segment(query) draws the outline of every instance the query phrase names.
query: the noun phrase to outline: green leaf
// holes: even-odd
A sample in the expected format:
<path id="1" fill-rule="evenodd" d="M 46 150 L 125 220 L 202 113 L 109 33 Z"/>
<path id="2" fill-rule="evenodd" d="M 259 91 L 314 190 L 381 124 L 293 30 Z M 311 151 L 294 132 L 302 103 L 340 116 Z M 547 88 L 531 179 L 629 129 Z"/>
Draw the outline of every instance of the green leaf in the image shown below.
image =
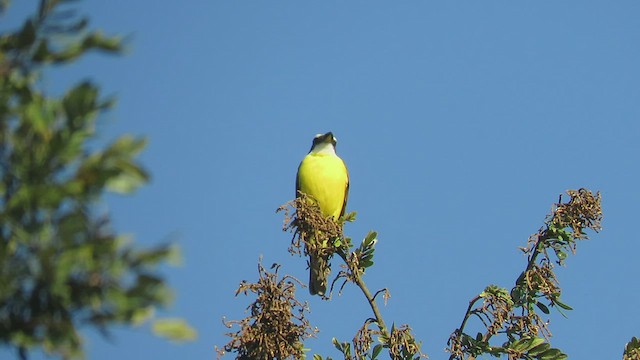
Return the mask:
<path id="1" fill-rule="evenodd" d="M 538 359 L 543 360 L 562 360 L 567 358 L 568 356 L 560 351 L 561 350 L 554 348 L 552 348 L 542 353 L 538 356 Z"/>
<path id="2" fill-rule="evenodd" d="M 512 343 L 509 347 L 514 350 L 521 353 L 524 352 L 534 346 L 532 346 L 532 345 L 536 339 L 537 338 L 524 337 Z"/>
<path id="3" fill-rule="evenodd" d="M 536 301 L 536 305 L 543 313 L 547 314 L 551 313 L 550 312 L 547 306 L 538 301 L 537 303 Z"/>
<path id="4" fill-rule="evenodd" d="M 122 173 L 118 176 L 109 179 L 106 183 L 107 189 L 113 192 L 121 194 L 129 194 L 133 192 L 146 183 L 149 177 L 143 171 L 143 170 L 139 168 L 135 170 L 130 170 Z"/>
<path id="5" fill-rule="evenodd" d="M 17 35 L 17 40 L 16 47 L 22 49 L 26 49 L 32 46 L 36 39 L 36 30 L 37 32 L 36 26 L 32 19 L 28 19 L 23 26 L 23 27 Z"/>
<path id="6" fill-rule="evenodd" d="M 135 190 L 140 186 L 148 181 L 148 173 L 132 161 L 133 157 L 144 148 L 146 141 L 144 138 L 135 138 L 129 135 L 124 135 L 111 144 L 108 149 L 95 160 L 96 162 L 95 166 L 99 166 L 99 171 L 106 176 L 106 185 L 109 190 L 119 193 L 129 193 Z"/>
<path id="7" fill-rule="evenodd" d="M 88 118 L 93 116 L 99 107 L 97 102 L 98 94 L 98 87 L 88 81 L 85 81 L 75 86 L 66 93 L 62 101 L 63 108 L 72 129 L 79 129 L 86 125 Z"/>
<path id="8" fill-rule="evenodd" d="M 368 244 L 369 244 L 375 241 L 377 237 L 377 232 L 373 231 L 370 231 L 366 236 L 363 242 L 363 243 Z"/>
<path id="9" fill-rule="evenodd" d="M 168 264 L 173 266 L 176 267 L 181 266 L 183 263 L 183 258 L 181 248 L 176 244 L 172 244 L 168 246 L 168 250 L 166 256 L 166 260 Z"/>
<path id="10" fill-rule="evenodd" d="M 532 348 L 528 351 L 528 355 L 533 356 L 537 356 L 537 355 L 546 351 L 550 348 L 550 344 L 545 342 L 542 343 Z"/>
<path id="11" fill-rule="evenodd" d="M 154 316 L 155 312 L 155 308 L 150 306 L 148 307 L 141 308 L 135 310 L 131 320 L 134 326 L 138 326 L 149 320 Z"/>
<path id="12" fill-rule="evenodd" d="M 531 338 L 527 345 L 527 346 L 526 350 L 529 351 L 545 343 L 545 339 L 544 338 L 534 337 L 535 338 Z"/>
<path id="13" fill-rule="evenodd" d="M 372 351 L 371 360 L 372 358 L 372 360 L 377 358 L 381 352 L 383 348 L 384 347 L 380 344 L 376 344 L 378 345 L 375 345 Z"/>
<path id="14" fill-rule="evenodd" d="M 100 32 L 96 31 L 87 35 L 84 39 L 82 45 L 85 50 L 94 49 L 102 50 L 108 52 L 120 52 L 122 49 L 122 39 L 119 37 L 107 37 Z"/>
<path id="15" fill-rule="evenodd" d="M 332 338 L 332 343 L 336 349 L 342 352 L 342 347 L 340 342 L 339 342 L 336 337 Z"/>
<path id="16" fill-rule="evenodd" d="M 559 298 L 555 298 L 557 299 L 554 299 L 554 305 L 556 305 L 561 308 L 567 310 L 573 310 L 573 308 L 568 305 L 561 302 Z"/>
<path id="17" fill-rule="evenodd" d="M 152 326 L 152 331 L 157 335 L 177 342 L 194 341 L 197 337 L 197 331 L 189 325 L 184 319 L 176 318 L 167 318 L 155 320 Z"/>
<path id="18" fill-rule="evenodd" d="M 559 250 L 555 252 L 557 256 L 560 261 L 564 261 L 567 257 L 569 255 L 563 251 Z"/>
<path id="19" fill-rule="evenodd" d="M 515 351 L 518 352 L 524 352 L 525 350 L 526 345 L 525 342 L 526 339 L 520 339 L 510 345 L 509 347 Z"/>

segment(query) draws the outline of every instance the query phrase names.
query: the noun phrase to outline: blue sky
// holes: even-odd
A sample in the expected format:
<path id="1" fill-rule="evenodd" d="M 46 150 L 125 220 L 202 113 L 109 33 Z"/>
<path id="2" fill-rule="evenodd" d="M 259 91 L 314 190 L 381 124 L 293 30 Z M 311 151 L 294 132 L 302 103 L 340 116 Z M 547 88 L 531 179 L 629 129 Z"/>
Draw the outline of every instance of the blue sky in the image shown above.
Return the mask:
<path id="1" fill-rule="evenodd" d="M 290 235 L 281 232 L 282 217 L 274 209 L 294 196 L 295 171 L 316 133 L 331 131 L 338 137 L 338 151 L 350 169 L 351 183 L 348 211 L 358 211 L 358 220 L 346 227 L 347 234 L 359 240 L 371 229 L 379 232 L 375 264 L 364 278 L 372 289 L 388 287 L 392 296 L 382 311 L 387 323 L 410 324 L 431 359 L 445 359 L 446 338 L 459 325 L 469 300 L 490 283 L 510 288 L 527 261 L 517 249 L 539 228 L 559 193 L 582 186 L 603 192 L 604 230 L 578 246 L 578 254 L 557 271 L 564 292 L 563 300 L 574 308 L 565 319 L 555 311 L 550 315 L 553 346 L 561 348 L 573 359 L 619 358 L 626 342 L 637 333 L 640 320 L 636 229 L 640 200 L 638 158 L 640 151 L 640 3 L 635 1 L 365 1 L 202 1 L 149 3 L 114 0 L 108 2 L 86 1 L 77 4 L 95 26 L 109 33 L 127 35 L 129 52 L 123 57 L 90 56 L 76 65 L 48 73 L 43 84 L 52 91 L 89 76 L 119 98 L 118 107 L 103 117 L 101 139 L 106 141 L 126 132 L 149 137 L 150 144 L 140 159 L 153 175 L 151 183 L 131 197 L 109 196 L 106 204 L 117 230 L 133 234 L 142 245 L 174 240 L 183 248 L 184 265 L 164 270 L 177 295 L 174 304 L 161 315 L 185 317 L 200 333 L 197 341 L 177 346 L 149 334 L 148 328 L 117 329 L 109 342 L 87 330 L 88 359 L 215 359 L 214 346 L 226 344 L 221 318 L 240 319 L 251 299 L 233 296 L 240 281 L 257 279 L 257 261 L 282 264 L 282 270 L 307 282 L 306 260 L 287 254 Z M 352 285 L 328 303 L 299 289 L 300 299 L 310 301 L 310 320 L 321 332 L 306 344 L 314 352 L 339 358 L 330 338 L 350 339 L 369 314 L 364 297 Z M 0 21 L 7 24 L 20 20 L 37 2 L 21 0 Z"/>

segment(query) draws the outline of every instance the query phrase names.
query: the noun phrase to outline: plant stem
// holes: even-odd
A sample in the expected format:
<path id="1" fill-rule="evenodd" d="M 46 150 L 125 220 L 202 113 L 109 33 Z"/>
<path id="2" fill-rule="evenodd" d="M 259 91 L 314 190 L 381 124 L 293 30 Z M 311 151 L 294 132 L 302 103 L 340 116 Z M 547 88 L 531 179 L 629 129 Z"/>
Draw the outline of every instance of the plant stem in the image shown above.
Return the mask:
<path id="1" fill-rule="evenodd" d="M 469 301 L 469 304 L 466 312 L 460 326 L 456 331 L 458 334 L 458 336 L 461 336 L 468 320 L 471 314 L 472 309 L 474 305 L 477 301 L 481 299 L 481 295 L 476 295 L 473 299 Z M 451 355 L 448 360 L 453 360 L 455 356 L 455 354 L 451 354 Z M 472 357 L 468 358 L 471 359 L 475 359 Z"/>
<path id="2" fill-rule="evenodd" d="M 348 259 L 346 255 L 343 251 L 338 251 L 339 255 L 347 265 L 353 277 L 354 283 L 360 288 L 367 300 L 373 312 L 378 326 L 383 336 L 388 338 L 391 336 L 388 332 L 387 327 L 383 319 L 379 309 L 375 300 L 362 278 L 362 274 L 357 267 L 354 268 L 352 264 Z"/>

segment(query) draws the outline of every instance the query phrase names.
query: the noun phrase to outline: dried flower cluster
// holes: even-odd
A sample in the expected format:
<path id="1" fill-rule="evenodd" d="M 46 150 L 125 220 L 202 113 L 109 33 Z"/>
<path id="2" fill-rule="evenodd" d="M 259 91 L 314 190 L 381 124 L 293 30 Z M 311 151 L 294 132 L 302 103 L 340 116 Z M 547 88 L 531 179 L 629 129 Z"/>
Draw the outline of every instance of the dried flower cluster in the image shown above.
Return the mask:
<path id="1" fill-rule="evenodd" d="M 355 355 L 355 358 L 358 359 L 365 358 L 370 350 L 373 343 L 373 336 L 378 336 L 382 333 L 378 330 L 370 329 L 369 326 L 373 321 L 369 318 L 357 332 L 352 341 Z"/>
<path id="2" fill-rule="evenodd" d="M 316 202 L 306 194 L 300 192 L 300 197 L 286 203 L 278 208 L 276 212 L 285 211 L 285 216 L 283 227 L 283 231 L 291 231 L 293 234 L 289 251 L 293 254 L 302 254 L 301 248 L 304 246 L 304 255 L 315 254 L 322 256 L 331 256 L 335 251 L 334 247 L 330 246 L 337 240 L 341 239 L 343 235 L 341 222 L 337 222 L 331 217 L 324 216 Z"/>
<path id="3" fill-rule="evenodd" d="M 246 295 L 250 292 L 256 294 L 257 298 L 248 308 L 250 315 L 242 320 L 224 322 L 227 327 L 238 325 L 241 329 L 234 333 L 226 333 L 232 338 L 222 349 L 218 350 L 218 358 L 226 352 L 236 352 L 236 359 L 259 360 L 284 359 L 300 359 L 304 357 L 303 346 L 304 339 L 314 336 L 317 330 L 312 329 L 304 314 L 308 309 L 307 305 L 299 302 L 295 297 L 296 283 L 301 284 L 298 280 L 288 275 L 278 280 L 278 266 L 274 264 L 275 272 L 267 272 L 263 266 L 259 264 L 259 279 L 257 283 L 242 282 L 237 290 L 236 295 L 242 293 Z"/>
<path id="4" fill-rule="evenodd" d="M 289 231 L 293 233 L 289 250 L 291 254 L 310 256 L 315 258 L 319 269 L 326 281 L 331 271 L 329 259 L 339 250 L 343 244 L 342 220 L 336 221 L 331 217 L 324 216 L 316 202 L 306 194 L 300 193 L 299 197 L 279 207 L 276 211 L 285 211 L 285 216 L 283 227 L 283 231 Z"/>
<path id="5" fill-rule="evenodd" d="M 588 228 L 598 232 L 601 230 L 602 211 L 601 206 L 601 195 L 598 191 L 595 195 L 587 189 L 582 188 L 578 190 L 568 190 L 567 193 L 571 198 L 568 203 L 558 203 L 556 209 L 553 213 L 551 222 L 558 228 L 562 229 L 567 227 L 571 228 L 575 237 L 581 239 L 587 239 L 587 235 L 582 230 Z"/>
<path id="6" fill-rule="evenodd" d="M 416 360 L 427 357 L 426 355 L 421 353 L 420 346 L 411 332 L 411 328 L 407 325 L 403 325 L 397 328 L 394 326 L 391 330 L 390 338 L 386 346 L 388 346 L 391 359 L 396 360 Z"/>

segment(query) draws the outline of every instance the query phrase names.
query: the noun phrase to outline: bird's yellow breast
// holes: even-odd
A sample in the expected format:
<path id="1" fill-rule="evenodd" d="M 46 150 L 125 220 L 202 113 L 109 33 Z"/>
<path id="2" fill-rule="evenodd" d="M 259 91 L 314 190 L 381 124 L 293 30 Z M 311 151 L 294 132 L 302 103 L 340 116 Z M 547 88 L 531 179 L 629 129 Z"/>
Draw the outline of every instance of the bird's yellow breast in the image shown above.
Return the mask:
<path id="1" fill-rule="evenodd" d="M 322 212 L 327 216 L 333 216 L 336 220 L 340 216 L 345 202 L 348 180 L 348 173 L 345 164 L 338 156 L 318 153 L 310 153 L 304 158 L 299 167 L 298 172 L 298 185 L 300 191 L 314 198 L 318 203 Z"/>

